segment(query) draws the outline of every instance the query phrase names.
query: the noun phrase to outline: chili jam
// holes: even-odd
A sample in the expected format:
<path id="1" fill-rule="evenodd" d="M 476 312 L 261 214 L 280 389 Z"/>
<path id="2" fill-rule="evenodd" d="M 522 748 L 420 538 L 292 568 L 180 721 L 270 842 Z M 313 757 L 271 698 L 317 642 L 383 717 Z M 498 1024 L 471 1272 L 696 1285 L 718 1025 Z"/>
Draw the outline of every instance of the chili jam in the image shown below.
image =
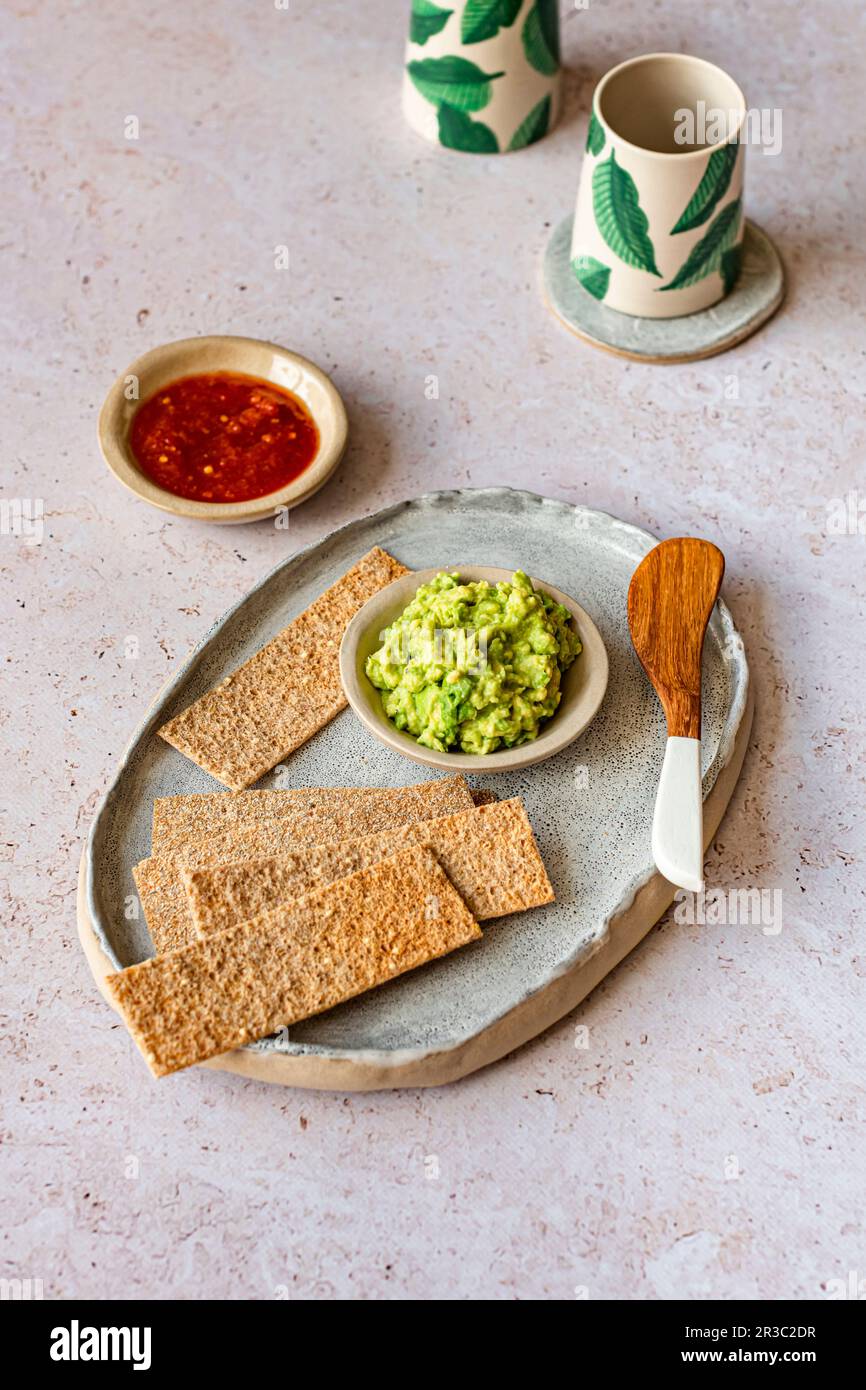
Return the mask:
<path id="1" fill-rule="evenodd" d="M 163 488 L 176 496 L 199 501 L 233 503 L 264 497 L 296 479 L 313 462 L 319 443 L 318 429 L 305 405 L 292 393 L 268 381 L 236 373 L 221 372 L 183 377 L 165 386 L 141 404 L 133 419 L 130 440 L 133 453 L 141 471 Z"/>

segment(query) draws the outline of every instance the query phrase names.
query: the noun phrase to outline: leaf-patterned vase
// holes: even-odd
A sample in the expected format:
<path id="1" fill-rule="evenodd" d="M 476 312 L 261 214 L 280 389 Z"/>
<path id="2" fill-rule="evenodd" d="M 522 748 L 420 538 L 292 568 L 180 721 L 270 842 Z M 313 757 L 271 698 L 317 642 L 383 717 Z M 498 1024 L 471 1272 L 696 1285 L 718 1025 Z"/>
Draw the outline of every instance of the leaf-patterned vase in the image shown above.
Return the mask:
<path id="1" fill-rule="evenodd" d="M 403 108 L 406 121 L 422 136 L 449 149 L 478 154 L 503 153 L 523 149 L 545 136 L 558 118 L 560 102 L 559 0 L 446 0 L 441 4 L 428 0 L 412 0 L 403 89 Z"/>
<path id="2" fill-rule="evenodd" d="M 747 110 L 741 90 L 727 74 L 710 63 L 686 55 L 656 54 L 630 60 L 611 70 L 595 89 L 576 206 L 571 252 L 572 271 L 588 293 L 611 308 L 637 317 L 672 318 L 706 309 L 729 293 L 738 278 L 743 230 L 743 176 L 745 148 L 739 141 Z"/>

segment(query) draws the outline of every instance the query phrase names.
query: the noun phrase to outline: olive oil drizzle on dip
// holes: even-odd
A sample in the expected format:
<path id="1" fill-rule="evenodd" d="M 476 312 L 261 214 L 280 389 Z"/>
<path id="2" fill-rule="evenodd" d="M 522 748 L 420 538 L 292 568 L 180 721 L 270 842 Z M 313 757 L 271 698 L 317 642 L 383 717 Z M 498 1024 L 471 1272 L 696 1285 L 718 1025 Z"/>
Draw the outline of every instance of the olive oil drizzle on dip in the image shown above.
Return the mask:
<path id="1" fill-rule="evenodd" d="M 212 503 L 236 503 L 263 497 L 288 485 L 310 466 L 318 450 L 319 434 L 312 416 L 298 397 L 269 381 L 237 373 L 221 372 L 182 377 L 163 387 L 141 404 L 133 419 L 129 442 L 139 468 L 147 477 L 175 496 Z"/>

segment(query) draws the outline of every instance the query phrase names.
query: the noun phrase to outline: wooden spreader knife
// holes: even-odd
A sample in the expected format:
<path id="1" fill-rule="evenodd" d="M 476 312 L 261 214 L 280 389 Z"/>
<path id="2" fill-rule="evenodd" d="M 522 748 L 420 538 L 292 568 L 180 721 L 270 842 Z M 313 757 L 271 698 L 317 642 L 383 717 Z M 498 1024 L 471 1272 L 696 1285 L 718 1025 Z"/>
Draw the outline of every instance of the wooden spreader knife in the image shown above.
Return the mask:
<path id="1" fill-rule="evenodd" d="M 628 621 L 635 651 L 659 698 L 666 717 L 668 736 L 652 826 L 652 854 L 657 867 L 668 881 L 693 892 L 703 892 L 703 826 L 700 745 L 701 723 L 701 662 L 705 631 L 723 579 L 725 564 L 723 553 L 710 542 L 688 537 L 667 540 L 654 547 L 632 575 L 628 597 Z"/>

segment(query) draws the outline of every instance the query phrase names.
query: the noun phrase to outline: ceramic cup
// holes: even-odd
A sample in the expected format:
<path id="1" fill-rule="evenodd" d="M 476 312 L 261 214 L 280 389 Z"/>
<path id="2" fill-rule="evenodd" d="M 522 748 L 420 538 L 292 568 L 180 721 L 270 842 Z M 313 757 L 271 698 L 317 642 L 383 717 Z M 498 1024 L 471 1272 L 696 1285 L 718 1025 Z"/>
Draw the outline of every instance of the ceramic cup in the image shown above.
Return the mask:
<path id="1" fill-rule="evenodd" d="M 571 250 L 572 269 L 585 289 L 608 307 L 633 316 L 669 319 L 702 311 L 725 297 L 738 277 L 744 225 L 742 208 L 744 149 L 739 139 L 746 113 L 744 96 L 732 78 L 709 62 L 682 54 L 651 54 L 627 61 L 608 72 L 595 90 L 576 207 Z"/>
<path id="2" fill-rule="evenodd" d="M 426 139 L 451 149 L 482 155 L 520 150 L 538 141 L 552 129 L 559 114 L 560 88 L 558 0 L 453 0 L 445 7 L 427 0 L 412 0 L 403 90 L 403 111 L 408 124 Z"/>

